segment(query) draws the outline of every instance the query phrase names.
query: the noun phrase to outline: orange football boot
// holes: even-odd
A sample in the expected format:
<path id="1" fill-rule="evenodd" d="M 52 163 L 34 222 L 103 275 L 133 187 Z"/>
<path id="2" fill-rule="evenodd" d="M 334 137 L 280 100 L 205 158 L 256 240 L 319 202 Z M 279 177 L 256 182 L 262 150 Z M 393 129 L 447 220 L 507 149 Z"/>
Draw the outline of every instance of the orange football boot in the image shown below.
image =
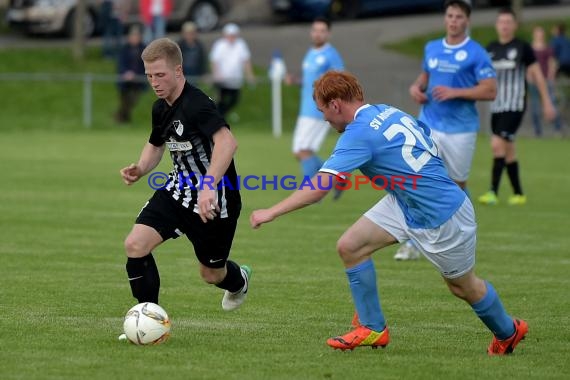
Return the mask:
<path id="1" fill-rule="evenodd" d="M 334 337 L 327 340 L 326 344 L 335 349 L 348 350 L 346 349 L 352 350 L 357 347 L 369 346 L 375 349 L 379 347 L 379 346 L 383 348 L 389 343 L 389 333 L 387 328 L 379 332 L 374 331 L 365 326 L 360 325 L 352 331 L 340 336 Z"/>
<path id="2" fill-rule="evenodd" d="M 504 355 L 511 354 L 520 341 L 524 339 L 528 331 L 528 324 L 523 320 L 514 319 L 513 321 L 515 326 L 515 333 L 511 337 L 504 340 L 500 340 L 494 337 L 487 351 L 490 356 L 497 355 Z"/>

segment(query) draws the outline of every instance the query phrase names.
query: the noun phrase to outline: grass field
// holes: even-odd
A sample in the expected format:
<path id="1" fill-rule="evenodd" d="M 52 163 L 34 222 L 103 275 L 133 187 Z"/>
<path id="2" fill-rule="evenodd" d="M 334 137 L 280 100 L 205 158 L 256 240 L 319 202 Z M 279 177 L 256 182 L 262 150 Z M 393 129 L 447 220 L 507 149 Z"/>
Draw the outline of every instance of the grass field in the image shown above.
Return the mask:
<path id="1" fill-rule="evenodd" d="M 425 260 L 402 264 L 392 259 L 396 246 L 374 255 L 382 301 L 393 340 L 385 350 L 362 349 L 343 353 L 327 348 L 325 338 L 348 331 L 353 308 L 342 264 L 334 251 L 339 235 L 383 194 L 371 189 L 348 191 L 338 203 L 329 199 L 253 231 L 247 220 L 252 209 L 266 207 L 285 196 L 287 191 L 243 191 L 244 206 L 231 257 L 252 266 L 254 271 L 249 298 L 241 310 L 226 314 L 220 309 L 221 291 L 200 281 L 193 252 L 185 238 L 171 241 L 155 251 L 162 278 L 161 302 L 173 320 L 172 338 L 160 347 L 138 347 L 118 341 L 124 313 L 134 304 L 126 278 L 123 242 L 139 210 L 152 193 L 145 180 L 132 187 L 124 186 L 117 171 L 136 159 L 148 136 L 150 103 L 154 100 L 149 90 L 137 106 L 132 125 L 118 127 L 110 122 L 117 100 L 113 84 L 94 84 L 94 123 L 90 131 L 81 127 L 81 86 L 77 83 L 0 82 L 3 106 L 0 132 L 0 379 L 137 379 L 144 378 L 185 379 L 453 379 L 506 378 L 569 379 L 570 265 L 568 141 L 519 139 L 522 180 L 530 203 L 515 209 L 504 204 L 510 191 L 505 177 L 501 193 L 502 205 L 476 208 L 479 225 L 477 273 L 494 283 L 510 313 L 528 320 L 531 332 L 511 357 L 489 358 L 484 352 L 492 336 L 467 306 L 449 294 L 438 274 Z M 241 175 L 298 175 L 299 169 L 290 154 L 290 132 L 297 109 L 297 89 L 284 87 L 284 135 L 280 140 L 270 137 L 269 92 L 265 85 L 246 90 L 231 127 L 240 143 L 236 164 Z M 2 51 L 1 72 L 82 72 L 113 73 L 113 67 L 90 51 L 87 62 L 73 64 L 67 51 Z M 481 134 L 470 180 L 474 197 L 487 190 L 491 157 L 487 137 Z M 322 152 L 330 152 L 336 137 L 331 133 Z M 157 170 L 170 171 L 168 157 Z"/>
<path id="2" fill-rule="evenodd" d="M 254 268 L 250 294 L 242 309 L 228 314 L 220 308 L 221 290 L 202 283 L 197 272 L 197 262 L 185 238 L 169 242 L 155 252 L 162 276 L 161 302 L 173 320 L 173 336 L 164 346 L 139 347 L 118 341 L 123 315 L 134 303 L 126 279 L 122 242 L 139 210 L 152 192 L 144 180 L 130 189 L 122 184 L 117 170 L 135 159 L 147 136 L 145 131 L 123 129 L 118 131 L 47 131 L 5 132 L 1 133 L 0 168 L 2 172 L 0 214 L 1 353 L 0 371 L 2 379 L 134 379 L 143 378 L 194 379 L 294 379 L 461 378 L 569 378 L 569 272 L 568 199 L 567 140 L 520 140 L 523 181 L 530 200 L 526 207 L 477 207 L 479 227 L 478 273 L 493 282 L 510 312 L 529 321 L 531 333 L 511 357 L 488 358 L 484 351 L 492 337 L 467 306 L 449 294 L 435 270 L 424 260 L 404 264 L 391 259 L 396 247 L 375 255 L 382 301 L 393 338 L 386 350 L 362 349 L 344 353 L 331 350 L 323 343 L 328 336 L 347 331 L 353 310 L 343 268 L 334 250 L 338 235 L 381 195 L 371 189 L 347 192 L 339 202 L 329 200 L 283 218 L 256 231 L 249 229 L 248 216 L 254 208 L 264 207 L 286 195 L 285 191 L 243 191 L 244 207 L 231 257 Z M 234 131 L 241 144 L 236 161 L 241 174 L 297 174 L 298 168 L 289 154 L 290 135 L 278 140 L 246 128 Z M 486 190 L 490 157 L 485 136 L 480 138 L 470 188 L 475 195 Z M 330 151 L 335 136 L 331 134 L 324 151 Z M 159 169 L 169 170 L 167 159 Z M 504 183 L 502 198 L 510 192 Z"/>

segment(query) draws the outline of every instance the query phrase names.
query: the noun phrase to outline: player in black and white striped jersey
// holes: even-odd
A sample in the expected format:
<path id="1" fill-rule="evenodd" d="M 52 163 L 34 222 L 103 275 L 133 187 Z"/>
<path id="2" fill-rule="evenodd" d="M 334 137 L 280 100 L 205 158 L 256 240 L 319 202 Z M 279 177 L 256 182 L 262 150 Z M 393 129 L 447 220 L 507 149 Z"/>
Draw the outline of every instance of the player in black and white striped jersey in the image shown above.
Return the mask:
<path id="1" fill-rule="evenodd" d="M 499 40 L 490 43 L 487 48 L 497 75 L 497 95 L 491 106 L 491 126 L 492 130 L 491 145 L 494 158 L 491 176 L 491 189 L 479 198 L 479 202 L 485 204 L 495 204 L 499 202 L 497 196 L 501 177 L 505 166 L 513 189 L 513 195 L 509 199 L 508 203 L 512 205 L 521 205 L 526 203 L 526 197 L 523 193 L 519 177 L 519 167 L 516 155 L 515 142 L 515 135 L 521 124 L 526 106 L 526 74 L 531 75 L 539 91 L 543 106 L 543 114 L 546 120 L 553 120 L 556 112 L 549 95 L 546 82 L 532 48 L 528 42 L 516 38 L 515 34 L 517 27 L 516 17 L 512 9 L 506 8 L 499 11 L 496 22 L 496 29 Z"/>
<path id="2" fill-rule="evenodd" d="M 222 305 L 224 310 L 235 310 L 246 298 L 251 270 L 228 259 L 241 207 L 241 202 L 233 156 L 237 148 L 237 143 L 224 119 L 219 113 L 213 101 L 200 90 L 187 83 L 182 68 L 182 55 L 177 44 L 169 39 L 163 38 L 154 41 L 146 47 L 142 54 L 147 79 L 159 99 L 154 103 L 152 111 L 152 131 L 148 142 L 143 149 L 138 162 L 122 169 L 121 174 L 125 184 L 130 185 L 152 171 L 159 163 L 165 150 L 168 149 L 174 166 L 165 187 L 156 191 L 140 212 L 132 229 L 124 242 L 128 259 L 126 267 L 133 296 L 140 302 L 158 302 L 160 277 L 151 251 L 166 240 L 186 234 L 200 263 L 200 274 L 205 281 L 225 290 Z M 209 179 L 208 184 L 199 183 L 204 178 Z"/>

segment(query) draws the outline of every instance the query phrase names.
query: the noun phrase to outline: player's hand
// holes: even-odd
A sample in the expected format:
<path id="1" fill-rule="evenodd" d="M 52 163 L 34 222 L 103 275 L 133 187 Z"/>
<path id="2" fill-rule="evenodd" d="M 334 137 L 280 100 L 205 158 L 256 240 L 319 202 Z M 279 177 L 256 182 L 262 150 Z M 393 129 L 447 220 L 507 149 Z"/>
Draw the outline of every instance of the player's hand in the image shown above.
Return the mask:
<path id="1" fill-rule="evenodd" d="M 432 91 L 432 97 L 438 101 L 444 101 L 449 100 L 455 98 L 455 91 L 453 88 L 445 86 L 435 86 Z"/>
<path id="2" fill-rule="evenodd" d="M 128 166 L 120 170 L 120 173 L 122 178 L 126 185 L 131 185 L 135 182 L 140 179 L 140 174 L 138 166 L 133 163 Z"/>
<path id="3" fill-rule="evenodd" d="M 272 213 L 267 209 L 259 209 L 261 210 L 257 210 L 253 211 L 250 217 L 250 221 L 251 227 L 255 229 L 259 228 L 262 224 L 270 222 L 274 220 L 274 217 Z"/>
<path id="4" fill-rule="evenodd" d="M 556 118 L 557 112 L 553 105 L 551 101 L 549 101 L 543 105 L 543 111 L 544 119 L 547 121 L 552 121 Z"/>
<path id="5" fill-rule="evenodd" d="M 420 86 L 414 84 L 410 87 L 409 92 L 411 97 L 415 102 L 419 104 L 423 104 L 427 102 L 428 98 L 425 93 L 421 90 Z"/>
<path id="6" fill-rule="evenodd" d="M 198 198 L 199 216 L 205 224 L 209 220 L 213 220 L 217 215 L 221 211 L 217 203 L 217 195 L 215 189 L 211 189 L 206 187 L 199 192 Z"/>

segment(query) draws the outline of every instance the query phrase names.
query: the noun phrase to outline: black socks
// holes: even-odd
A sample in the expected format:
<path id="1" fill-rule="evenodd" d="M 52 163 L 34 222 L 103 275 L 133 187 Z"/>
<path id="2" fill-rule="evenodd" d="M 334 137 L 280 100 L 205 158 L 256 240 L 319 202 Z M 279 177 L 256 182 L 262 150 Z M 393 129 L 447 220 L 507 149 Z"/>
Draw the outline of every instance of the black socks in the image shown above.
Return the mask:
<path id="1" fill-rule="evenodd" d="M 158 270 L 154 259 L 152 253 L 147 254 L 149 255 L 139 258 L 128 258 L 126 268 L 133 296 L 141 303 L 144 302 L 150 302 L 158 304 L 158 299 L 160 284 L 160 279 Z"/>
<path id="2" fill-rule="evenodd" d="M 495 157 L 493 163 L 492 173 L 491 190 L 496 194 L 498 194 L 498 191 L 500 183 L 503 170 L 505 166 L 505 158 L 503 157 Z"/>
<path id="3" fill-rule="evenodd" d="M 518 161 L 514 161 L 506 164 L 504 157 L 496 157 L 494 159 L 492 171 L 492 177 L 491 190 L 497 195 L 499 187 L 503 170 L 506 166 L 508 176 L 510 181 L 515 195 L 522 195 L 522 188 L 520 182 Z"/>
<path id="4" fill-rule="evenodd" d="M 227 290 L 230 292 L 234 293 L 242 289 L 245 285 L 245 280 L 242 275 L 240 267 L 235 262 L 228 260 L 226 264 L 227 273 L 225 278 L 221 282 L 215 285 L 219 288 Z"/>
<path id="5" fill-rule="evenodd" d="M 139 258 L 128 258 L 126 268 L 132 293 L 139 303 L 146 302 L 152 302 L 158 304 L 158 299 L 160 284 L 160 277 L 152 252 L 146 256 Z M 242 275 L 240 267 L 234 262 L 228 260 L 226 264 L 227 273 L 225 278 L 219 283 L 216 286 L 234 293 L 242 289 L 245 285 L 245 280 Z"/>
<path id="6" fill-rule="evenodd" d="M 513 193 L 516 195 L 522 195 L 522 188 L 520 182 L 518 161 L 513 161 L 515 162 L 507 163 L 506 166 L 508 175 L 513 189 Z"/>

